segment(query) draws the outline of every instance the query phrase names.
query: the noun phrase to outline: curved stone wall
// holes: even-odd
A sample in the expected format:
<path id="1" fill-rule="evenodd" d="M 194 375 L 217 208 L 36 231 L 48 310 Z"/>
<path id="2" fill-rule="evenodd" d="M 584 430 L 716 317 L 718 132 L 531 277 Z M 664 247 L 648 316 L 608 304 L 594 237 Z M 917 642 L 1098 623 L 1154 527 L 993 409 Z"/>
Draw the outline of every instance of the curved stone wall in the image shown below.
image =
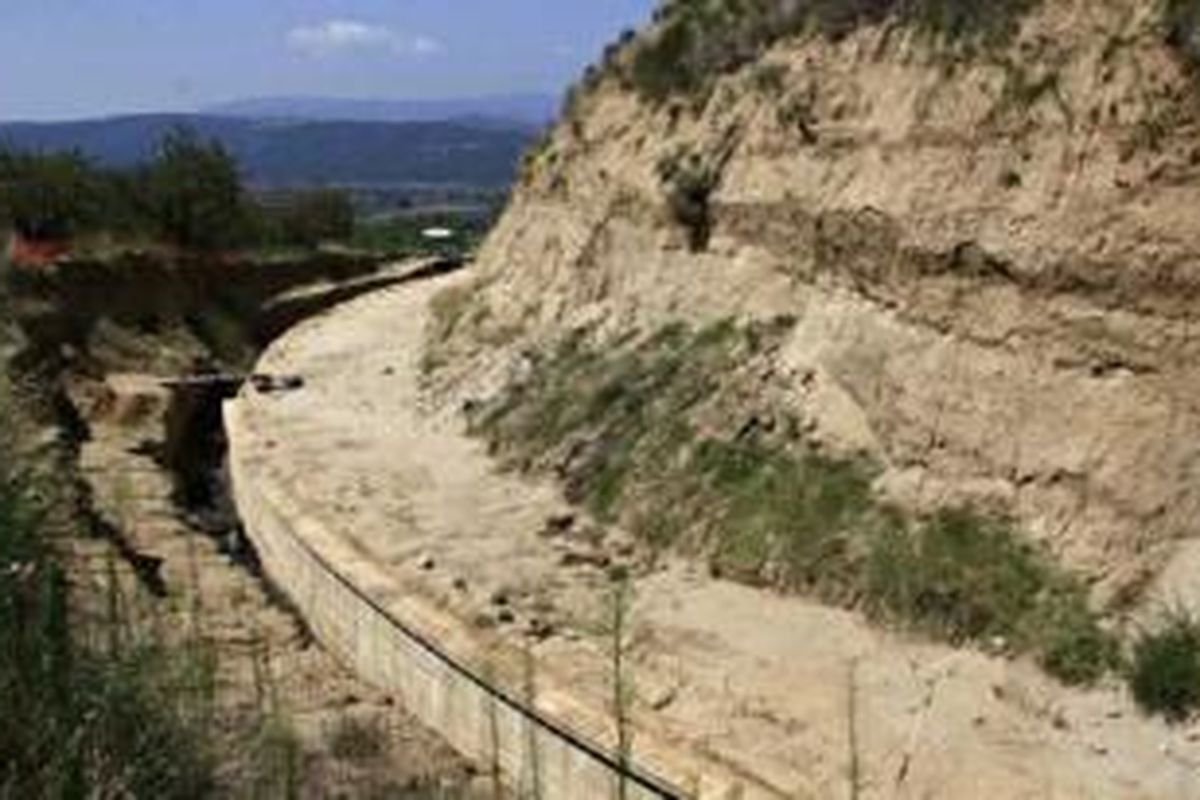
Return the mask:
<path id="1" fill-rule="evenodd" d="M 523 796 L 591 800 L 740 796 L 730 784 L 679 766 L 672 757 L 647 746 L 645 757 L 655 768 L 637 766 L 598 742 L 606 721 L 583 721 L 589 714 L 573 707 L 570 699 L 547 690 L 535 709 L 441 647 L 426 618 L 419 627 L 388 609 L 374 590 L 386 585 L 386 575 L 339 544 L 336 536 L 304 511 L 292 495 L 270 476 L 261 459 L 250 455 L 244 444 L 251 436 L 237 399 L 226 404 L 225 421 L 230 443 L 230 466 L 234 495 L 246 529 L 268 576 L 293 602 L 320 642 L 364 678 L 391 693 L 417 718 L 444 737 L 452 746 L 486 768 L 497 769 L 505 781 Z M 686 776 L 686 788 L 659 776 L 667 775 Z M 563 715 L 548 715 L 543 706 L 562 706 Z M 577 715 L 582 725 L 572 725 L 562 720 Z M 594 728 L 592 737 L 579 729 L 583 726 Z"/>

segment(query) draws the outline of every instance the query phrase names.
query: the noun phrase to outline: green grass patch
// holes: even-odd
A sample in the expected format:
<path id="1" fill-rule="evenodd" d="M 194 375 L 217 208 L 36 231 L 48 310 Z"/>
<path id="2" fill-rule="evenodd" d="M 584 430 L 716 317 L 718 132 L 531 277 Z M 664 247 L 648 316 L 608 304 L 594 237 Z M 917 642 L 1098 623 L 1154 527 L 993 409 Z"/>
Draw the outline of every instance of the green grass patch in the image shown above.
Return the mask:
<path id="1" fill-rule="evenodd" d="M 906 531 L 903 527 L 884 528 L 870 555 L 867 592 L 871 609 L 877 613 L 907 621 L 940 637 L 955 642 L 1002 639 L 1010 649 L 1034 653 L 1048 671 L 1069 683 L 1091 683 L 1117 664 L 1117 640 L 1105 632 L 1087 606 L 1085 588 L 1059 568 L 1045 553 L 1020 537 L 1006 522 L 960 509 L 944 511 Z"/>
<path id="2" fill-rule="evenodd" d="M 1148 713 L 1161 715 L 1174 722 L 1183 721 L 1200 708 L 1200 622 L 1188 612 L 1177 610 L 1167 614 L 1163 624 L 1156 630 L 1142 634 L 1134 645 L 1129 677 L 1130 687 L 1137 703 Z"/>
<path id="3" fill-rule="evenodd" d="M 713 513 L 710 517 L 713 571 L 750 583 L 765 583 L 796 590 L 813 591 L 829 599 L 850 600 L 855 592 L 864 539 L 881 520 L 871 496 L 869 473 L 865 465 L 805 451 L 794 452 L 751 439 L 733 442 L 707 439 L 697 445 L 691 467 L 699 476 Z"/>
<path id="4" fill-rule="evenodd" d="M 949 510 L 925 520 L 909 518 L 878 500 L 871 488 L 876 469 L 866 460 L 832 456 L 811 447 L 794 419 L 770 409 L 761 374 L 794 322 L 783 319 L 741 326 L 728 321 L 697 330 L 678 325 L 601 346 L 579 331 L 534 363 L 530 376 L 472 414 L 472 425 L 509 467 L 559 474 L 569 497 L 603 521 L 621 523 L 654 549 L 676 548 L 706 559 L 714 574 L 749 584 L 808 594 L 842 605 L 864 608 L 876 617 L 958 644 L 1002 638 L 1008 650 L 1033 654 L 1046 669 L 1067 683 L 1092 683 L 1117 663 L 1117 645 L 1087 606 L 1085 588 L 1005 522 L 964 510 Z"/>

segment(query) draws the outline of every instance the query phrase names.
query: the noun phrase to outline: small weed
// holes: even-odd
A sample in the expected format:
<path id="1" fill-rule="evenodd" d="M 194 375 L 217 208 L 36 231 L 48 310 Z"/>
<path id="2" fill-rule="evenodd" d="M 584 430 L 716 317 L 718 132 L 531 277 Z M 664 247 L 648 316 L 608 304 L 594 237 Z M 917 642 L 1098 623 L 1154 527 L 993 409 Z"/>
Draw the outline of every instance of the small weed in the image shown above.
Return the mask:
<path id="1" fill-rule="evenodd" d="M 1119 154 L 1122 162 L 1128 162 L 1135 154 L 1147 152 L 1157 154 L 1162 153 L 1171 135 L 1184 123 L 1179 106 L 1165 105 L 1149 115 L 1138 120 L 1130 134 L 1121 144 Z"/>
<path id="2" fill-rule="evenodd" d="M 552 132 L 548 130 L 540 134 L 526 149 L 522 155 L 519 173 L 524 181 L 529 181 L 536 173 L 538 164 L 551 151 L 553 144 Z M 568 95 L 569 104 L 565 107 L 572 113 L 576 102 L 573 95 Z"/>
<path id="3" fill-rule="evenodd" d="M 296 798 L 300 796 L 303 752 L 299 738 L 284 716 L 275 712 L 263 714 L 257 718 L 256 725 L 248 742 L 248 775 L 243 777 L 250 797 Z"/>
<path id="4" fill-rule="evenodd" d="M 1129 680 L 1133 696 L 1140 707 L 1148 713 L 1159 714 L 1174 722 L 1183 721 L 1200 707 L 1200 623 L 1188 611 L 1174 610 L 1167 615 L 1162 626 L 1157 630 L 1143 634 L 1134 644 Z"/>

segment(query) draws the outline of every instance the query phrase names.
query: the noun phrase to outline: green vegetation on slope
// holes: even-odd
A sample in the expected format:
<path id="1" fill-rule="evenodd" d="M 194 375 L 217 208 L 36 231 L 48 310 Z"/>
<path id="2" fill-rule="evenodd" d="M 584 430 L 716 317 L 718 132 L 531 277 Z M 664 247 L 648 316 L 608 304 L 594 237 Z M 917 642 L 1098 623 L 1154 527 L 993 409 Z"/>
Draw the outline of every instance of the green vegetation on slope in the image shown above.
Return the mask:
<path id="1" fill-rule="evenodd" d="M 1173 721 L 1181 721 L 1200 708 L 1200 623 L 1187 612 L 1181 610 L 1168 612 L 1160 629 L 1144 633 L 1135 644 L 1130 672 L 1130 685 L 1135 699 L 1147 711 L 1160 714 Z"/>
<path id="2" fill-rule="evenodd" d="M 675 324 L 646 337 L 593 347 L 583 332 L 570 337 L 535 365 L 530 376 L 472 415 L 473 427 L 512 468 L 552 471 L 563 477 L 569 499 L 584 504 L 601 520 L 622 523 L 655 549 L 675 548 L 705 556 L 713 573 L 747 583 L 816 595 L 954 642 L 1003 640 L 1005 648 L 1034 654 L 1046 669 L 1069 683 L 1091 683 L 1115 665 L 1118 648 L 1087 606 L 1084 587 L 1004 522 L 958 508 L 919 521 L 880 502 L 871 490 L 873 467 L 865 461 L 831 456 L 808 444 L 797 421 L 771 408 L 761 376 L 791 323 L 789 319 L 739 326 L 728 321 L 697 331 Z M 461 302 L 445 305 L 461 317 Z"/>
<path id="3" fill-rule="evenodd" d="M 1039 0 L 669 0 L 660 7 L 652 32 L 633 44 L 625 76 L 645 99 L 660 101 L 676 95 L 692 95 L 707 89 L 715 77 L 735 71 L 757 59 L 771 45 L 786 37 L 814 33 L 836 40 L 859 27 L 891 19 L 922 32 L 938 42 L 958 46 L 996 45 L 1009 39 L 1017 30 L 1021 19 Z"/>

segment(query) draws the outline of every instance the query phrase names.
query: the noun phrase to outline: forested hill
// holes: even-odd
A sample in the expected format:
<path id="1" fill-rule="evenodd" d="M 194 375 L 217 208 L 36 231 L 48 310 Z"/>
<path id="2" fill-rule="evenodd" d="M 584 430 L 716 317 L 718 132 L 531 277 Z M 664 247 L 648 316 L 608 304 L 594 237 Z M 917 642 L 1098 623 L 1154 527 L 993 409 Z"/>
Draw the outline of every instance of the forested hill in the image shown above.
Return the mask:
<path id="1" fill-rule="evenodd" d="M 425 122 L 368 122 L 251 120 L 202 115 L 143 115 L 58 123 L 0 123 L 0 143 L 23 150 L 49 151 L 78 149 L 101 165 L 127 167 L 147 159 L 166 132 L 182 126 L 222 142 L 241 163 L 247 180 L 257 185 L 355 184 L 370 185 L 425 184 L 503 186 L 511 182 L 521 155 L 536 133 L 516 125 L 510 128 L 467 121 Z"/>

